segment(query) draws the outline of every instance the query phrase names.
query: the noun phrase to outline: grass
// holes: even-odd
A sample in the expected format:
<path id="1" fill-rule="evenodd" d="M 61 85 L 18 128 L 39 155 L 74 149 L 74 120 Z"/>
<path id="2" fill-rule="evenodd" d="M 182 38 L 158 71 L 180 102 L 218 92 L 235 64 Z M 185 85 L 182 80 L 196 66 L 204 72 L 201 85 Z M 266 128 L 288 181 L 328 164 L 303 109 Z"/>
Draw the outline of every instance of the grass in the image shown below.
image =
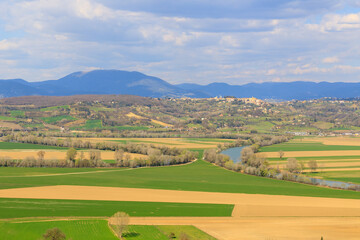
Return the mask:
<path id="1" fill-rule="evenodd" d="M 189 239 L 204 240 L 216 240 L 216 239 L 204 232 L 193 226 L 189 226 L 185 225 L 181 226 L 167 225 L 163 225 L 161 226 L 157 226 L 158 229 L 167 236 L 168 236 L 172 233 L 176 234 L 175 235 L 175 238 L 172 239 L 180 239 L 180 237 L 181 233 L 185 233 L 191 238 Z"/>
<path id="2" fill-rule="evenodd" d="M 42 235 L 49 229 L 57 227 L 66 235 L 67 239 L 80 240 L 118 240 L 118 238 L 113 234 L 108 225 L 106 220 L 75 220 L 71 221 L 55 221 L 33 222 L 24 222 L 20 223 L 12 222 L 0 222 L 0 239 L 13 240 L 25 239 L 28 240 L 37 240 L 42 239 Z"/>
<path id="3" fill-rule="evenodd" d="M 4 116 L 0 116 L 0 120 L 9 121 L 16 121 L 16 118 L 14 117 Z"/>
<path id="4" fill-rule="evenodd" d="M 150 127 L 142 126 L 116 126 L 112 127 L 107 127 L 105 128 L 120 130 L 148 130 L 149 128 Z"/>
<path id="5" fill-rule="evenodd" d="M 99 171 L 99 169 L 95 168 L 28 168 L 8 167 L 0 167 L 0 175 L 1 179 L 5 177 L 22 176 L 46 175 L 52 174 L 73 173 Z M 101 171 L 108 170 L 115 170 L 112 168 L 102 168 Z"/>
<path id="6" fill-rule="evenodd" d="M 91 217 L 109 217 L 118 211 L 122 211 L 127 213 L 131 216 L 146 217 L 144 216 L 169 217 L 187 216 L 192 217 L 214 217 L 231 216 L 232 211 L 234 206 L 230 204 L 209 204 L 187 203 L 166 203 L 160 202 L 106 201 L 80 200 L 24 199 L 0 198 L 0 219 L 31 217 L 77 217 L 82 216 Z"/>
<path id="7" fill-rule="evenodd" d="M 168 240 L 171 233 L 175 234 L 174 240 L 180 239 L 181 233 L 186 233 L 191 239 L 202 240 L 216 240 L 216 239 L 193 226 L 173 226 L 163 225 L 159 226 L 139 225 L 130 225 L 128 231 L 124 236 L 126 240 L 150 240 L 148 239 L 157 240 Z"/>
<path id="8" fill-rule="evenodd" d="M 25 143 L 7 142 L 0 142 L 0 149 L 4 150 L 19 149 L 59 149 L 65 149 L 67 148 L 52 146 L 42 145 Z"/>
<path id="9" fill-rule="evenodd" d="M 129 227 L 128 232 L 124 234 L 125 239 L 128 240 L 168 240 L 169 238 L 160 231 L 156 226 L 142 225 L 132 225 L 130 226 Z"/>
<path id="10" fill-rule="evenodd" d="M 339 150 L 343 151 L 348 150 L 360 150 L 360 146 L 335 145 L 325 145 L 321 143 L 313 142 L 315 143 L 309 143 L 303 142 L 305 143 L 297 142 L 289 142 L 285 143 L 282 143 L 269 146 L 262 147 L 259 152 L 277 152 L 281 150 L 285 152 L 288 151 L 332 151 Z"/>
<path id="11" fill-rule="evenodd" d="M 66 119 L 64 120 L 73 121 L 77 119 L 72 116 L 68 115 L 63 115 L 61 116 L 45 117 L 41 118 L 43 121 L 49 124 L 53 124 L 60 121 Z"/>
<path id="12" fill-rule="evenodd" d="M 25 112 L 20 110 L 14 110 L 10 111 L 11 116 L 16 118 L 17 117 L 25 117 Z"/>
<path id="13" fill-rule="evenodd" d="M 87 130 L 96 129 L 101 129 L 103 128 L 102 121 L 100 120 L 87 120 L 85 124 L 82 126 L 78 126 L 73 128 L 76 129 Z"/>
<path id="14" fill-rule="evenodd" d="M 40 109 L 40 111 L 51 111 L 61 109 L 68 109 L 71 107 L 68 105 L 64 105 L 60 106 L 56 106 L 44 108 Z"/>
<path id="15" fill-rule="evenodd" d="M 21 176 L 8 178 L 5 177 L 0 179 L 0 188 L 11 188 L 56 185 L 73 185 L 96 186 L 122 187 L 137 188 L 163 189 L 214 192 L 242 193 L 257 194 L 283 195 L 304 196 L 360 199 L 360 193 L 356 192 L 325 188 L 285 181 L 260 177 L 233 172 L 213 165 L 202 160 L 198 160 L 195 163 L 179 166 L 144 168 L 106 172 L 96 172 L 89 174 L 79 174 L 56 176 L 30 177 L 25 177 Z M 24 168 L 21 175 L 26 175 L 29 170 Z M 6 169 L 1 173 L 6 175 Z"/>

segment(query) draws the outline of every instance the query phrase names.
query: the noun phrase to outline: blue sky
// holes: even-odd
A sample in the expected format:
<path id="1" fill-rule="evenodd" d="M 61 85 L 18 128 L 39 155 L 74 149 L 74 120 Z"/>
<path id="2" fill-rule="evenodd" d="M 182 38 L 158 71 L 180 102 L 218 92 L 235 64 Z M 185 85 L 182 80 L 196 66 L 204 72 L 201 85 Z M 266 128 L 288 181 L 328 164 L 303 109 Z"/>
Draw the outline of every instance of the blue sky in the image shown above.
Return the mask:
<path id="1" fill-rule="evenodd" d="M 225 82 L 233 84 L 242 84 L 250 82 L 281 81 L 333 81 L 360 82 L 360 0 L 296 0 L 292 1 L 278 0 L 182 0 L 178 1 L 158 0 L 13 0 L 1 0 L 0 5 L 0 79 L 13 78 L 21 78 L 31 81 L 56 79 L 75 71 L 88 71 L 94 69 L 116 69 L 138 71 L 159 77 L 172 83 L 191 82 L 205 84 L 212 82 Z"/>

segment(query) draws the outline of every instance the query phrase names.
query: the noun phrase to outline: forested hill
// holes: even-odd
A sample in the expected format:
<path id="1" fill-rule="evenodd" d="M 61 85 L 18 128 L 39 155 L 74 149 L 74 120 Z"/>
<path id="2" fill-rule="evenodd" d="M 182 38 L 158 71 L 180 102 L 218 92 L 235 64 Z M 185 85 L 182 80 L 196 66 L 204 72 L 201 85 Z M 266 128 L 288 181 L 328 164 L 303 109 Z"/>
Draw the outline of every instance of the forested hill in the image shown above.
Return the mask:
<path id="1" fill-rule="evenodd" d="M 360 97 L 360 83 L 347 83 L 339 82 L 335 83 L 323 82 L 318 83 L 312 82 L 275 82 L 253 83 L 242 85 L 231 85 L 224 83 L 212 83 L 207 85 L 189 84 L 190 83 L 174 85 L 156 77 L 146 75 L 139 72 L 133 72 L 114 70 L 96 70 L 88 72 L 75 72 L 57 80 L 50 80 L 38 82 L 30 82 L 20 79 L 16 79 L 0 80 L 0 97 L 11 97 L 40 95 L 47 96 L 62 96 L 92 94 L 124 94 L 141 96 L 146 97 L 176 97 L 205 98 L 218 96 L 253 97 L 264 99 L 293 100 L 291 99 L 302 100 L 317 99 L 325 97 L 346 98 Z"/>

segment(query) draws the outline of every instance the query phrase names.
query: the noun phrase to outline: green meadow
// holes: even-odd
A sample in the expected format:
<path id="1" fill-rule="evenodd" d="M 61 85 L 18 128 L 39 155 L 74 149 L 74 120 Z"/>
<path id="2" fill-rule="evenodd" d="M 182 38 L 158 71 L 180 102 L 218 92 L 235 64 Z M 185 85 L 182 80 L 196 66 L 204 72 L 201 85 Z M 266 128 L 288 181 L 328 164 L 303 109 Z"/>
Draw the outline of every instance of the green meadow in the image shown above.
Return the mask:
<path id="1" fill-rule="evenodd" d="M 143 188 L 179 190 L 215 192 L 241 193 L 258 194 L 282 195 L 305 196 L 360 199 L 360 193 L 358 192 L 331 189 L 291 182 L 248 175 L 229 171 L 206 162 L 201 159 L 191 164 L 178 166 L 160 167 L 129 169 L 120 169 L 106 172 L 100 171 L 95 171 L 91 173 L 82 174 L 37 176 L 27 176 L 29 171 L 34 171 L 26 168 L 19 170 L 18 175 L 11 174 L 11 177 L 6 177 L 6 169 L 2 170 L 0 177 L 0 188 L 12 188 L 55 185 L 73 185 L 96 186 Z"/>
<path id="2" fill-rule="evenodd" d="M 8 142 L 0 142 L 0 149 L 4 150 L 21 149 L 36 149 L 34 150 L 41 149 L 51 149 L 58 150 L 65 149 L 67 148 L 60 147 L 43 145 L 35 144 L 24 143 Z"/>
<path id="3" fill-rule="evenodd" d="M 281 150 L 285 152 L 288 151 L 325 151 L 346 150 L 360 150 L 360 146 L 335 145 L 325 145 L 321 143 L 313 142 L 295 142 L 289 141 L 291 142 L 282 143 L 269 146 L 262 147 L 259 152 L 277 152 Z"/>
<path id="4" fill-rule="evenodd" d="M 0 239 L 13 240 L 18 240 L 22 239 L 27 240 L 37 240 L 42 239 L 42 235 L 49 229 L 57 227 L 66 235 L 67 239 L 80 240 L 118 240 L 118 238 L 114 235 L 110 229 L 106 220 L 74 220 L 70 221 L 55 221 L 33 222 L 0 222 Z"/>
<path id="5" fill-rule="evenodd" d="M 185 203 L 166 203 L 160 202 L 106 201 L 80 200 L 63 200 L 41 199 L 16 199 L 0 198 L 0 219 L 34 217 L 78 217 L 82 216 L 101 217 L 109 217 L 120 210 L 127 213 L 131 216 L 153 216 L 162 217 L 191 216 L 214 217 L 231 216 L 232 211 L 234 206 L 230 204 L 207 204 Z"/>

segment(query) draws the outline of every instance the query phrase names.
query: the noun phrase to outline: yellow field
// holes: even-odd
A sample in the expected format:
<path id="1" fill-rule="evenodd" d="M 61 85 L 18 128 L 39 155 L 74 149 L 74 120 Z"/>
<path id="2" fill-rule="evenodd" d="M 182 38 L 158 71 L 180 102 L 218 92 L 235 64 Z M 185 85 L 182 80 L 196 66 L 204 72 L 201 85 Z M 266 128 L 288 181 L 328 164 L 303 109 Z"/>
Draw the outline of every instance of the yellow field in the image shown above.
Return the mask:
<path id="1" fill-rule="evenodd" d="M 360 170 L 360 150 L 336 150 L 334 151 L 290 151 L 284 152 L 284 157 L 287 158 L 293 157 L 298 159 L 298 161 L 302 161 L 306 168 L 308 168 L 308 163 L 311 159 L 311 157 L 321 157 L 321 159 L 315 159 L 318 165 L 317 171 L 321 172 L 352 171 Z M 360 137 L 348 136 L 338 136 L 336 137 L 321 137 L 309 138 L 297 139 L 290 141 L 293 143 L 321 143 L 325 145 L 333 145 L 340 146 L 338 145 L 349 146 L 360 146 Z M 286 161 L 272 161 L 269 163 L 273 166 L 278 166 L 281 168 L 286 168 Z M 261 154 L 265 154 L 267 158 L 279 158 L 279 152 L 267 152 Z M 310 169 L 305 169 L 304 172 L 310 172 Z M 305 161 L 300 159 L 305 156 Z M 360 171 L 359 174 L 360 177 Z"/>
<path id="2" fill-rule="evenodd" d="M 356 146 L 360 146 L 360 137 L 338 136 L 340 137 L 325 137 L 309 138 L 305 140 L 307 141 L 314 142 L 318 142 L 322 143 L 326 145 L 343 145 Z"/>
<path id="3" fill-rule="evenodd" d="M 152 123 L 153 123 L 166 127 L 173 127 L 173 125 L 162 122 L 157 120 L 151 119 L 150 119 Z M 125 115 L 130 118 L 142 119 L 146 119 L 147 118 L 138 115 L 131 112 Z"/>
<path id="4" fill-rule="evenodd" d="M 288 196 L 253 194 L 220 193 L 150 189 L 124 188 L 87 186 L 46 186 L 40 187 L 9 189 L 0 189 L 0 198 L 58 199 L 92 200 L 119 201 L 130 201 L 204 203 L 236 204 L 231 217 L 136 217 L 130 219 L 131 224 L 140 225 L 193 225 L 215 237 L 226 240 L 249 239 L 296 239 L 300 240 L 307 239 L 320 239 L 320 235 L 327 239 L 358 239 L 360 232 L 360 200 L 310 197 Z"/>
<path id="5" fill-rule="evenodd" d="M 163 146 L 181 148 L 193 149 L 197 149 L 216 148 L 219 143 L 221 144 L 224 142 L 220 142 L 224 139 L 220 139 L 218 143 L 216 140 L 212 140 L 206 141 L 206 139 L 202 139 L 201 141 L 184 139 L 182 138 L 82 138 L 81 141 L 100 142 L 107 141 L 111 142 L 122 141 L 138 143 L 152 144 L 158 146 Z M 234 141 L 236 140 L 232 140 L 228 139 L 227 141 Z"/>
<path id="6" fill-rule="evenodd" d="M 37 153 L 41 150 L 0 150 L 0 156 L 3 157 L 9 157 L 13 159 L 24 159 L 27 157 L 33 157 L 37 158 Z M 42 150 L 45 151 L 45 159 L 47 160 L 56 159 L 60 160 L 61 159 L 65 159 L 66 157 L 66 151 L 56 150 Z M 101 158 L 104 160 L 113 160 L 114 158 L 114 152 L 112 151 L 100 151 L 101 153 Z M 147 157 L 146 155 L 131 153 L 124 153 L 129 155 L 131 159 L 137 158 L 138 159 L 146 159 Z M 78 155 L 76 156 L 80 156 L 80 153 L 83 152 L 85 153 L 85 158 L 89 158 L 89 151 L 84 150 L 86 151 L 78 151 Z"/>
<path id="7" fill-rule="evenodd" d="M 1 121 L 0 122 L 0 128 L 4 128 L 15 129 L 24 129 L 18 124 L 9 122 Z"/>

